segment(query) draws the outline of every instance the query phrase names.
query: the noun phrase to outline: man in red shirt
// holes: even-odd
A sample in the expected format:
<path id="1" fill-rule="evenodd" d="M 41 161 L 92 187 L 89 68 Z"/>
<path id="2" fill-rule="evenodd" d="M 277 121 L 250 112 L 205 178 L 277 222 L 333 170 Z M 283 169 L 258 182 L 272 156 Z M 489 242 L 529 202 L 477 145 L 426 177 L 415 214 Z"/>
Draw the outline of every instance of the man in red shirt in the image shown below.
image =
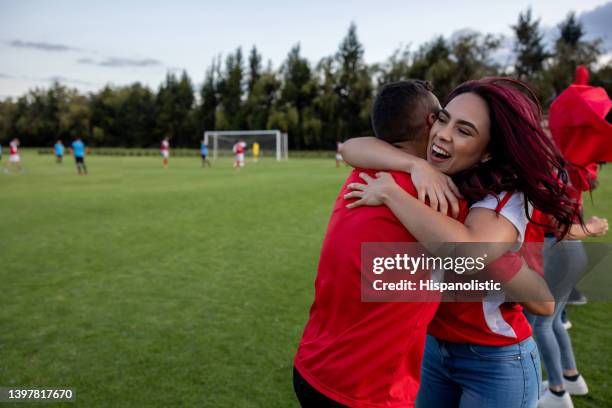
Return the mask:
<path id="1" fill-rule="evenodd" d="M 374 174 L 371 170 L 355 169 L 347 179 L 336 200 L 323 245 L 315 285 L 315 299 L 294 362 L 294 387 L 302 407 L 335 407 L 344 406 L 377 408 L 412 407 L 419 387 L 419 375 L 427 328 L 438 307 L 438 302 L 361 302 L 361 245 L 365 242 L 417 242 L 386 206 L 362 207 L 356 210 L 349 210 L 343 197 L 348 191 L 346 187 L 349 183 L 360 182 L 359 172 Z M 372 123 L 376 136 L 416 156 L 425 157 L 429 130 L 440 106 L 428 83 L 416 80 L 391 83 L 382 88 L 373 106 Z M 409 174 L 401 172 L 391 172 L 399 185 L 412 195 L 418 196 Z M 465 219 L 466 207 L 462 206 L 461 220 Z"/>

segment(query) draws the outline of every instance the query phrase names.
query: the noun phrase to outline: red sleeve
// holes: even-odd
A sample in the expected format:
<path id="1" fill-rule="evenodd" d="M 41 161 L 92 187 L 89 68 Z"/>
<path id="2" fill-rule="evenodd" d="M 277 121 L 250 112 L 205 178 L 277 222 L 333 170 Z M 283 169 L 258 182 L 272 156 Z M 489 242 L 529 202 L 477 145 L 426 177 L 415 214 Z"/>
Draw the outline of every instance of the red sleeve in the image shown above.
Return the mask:
<path id="1" fill-rule="evenodd" d="M 523 260 L 519 253 L 508 251 L 494 261 L 488 264 L 484 272 L 487 277 L 501 283 L 504 283 L 509 281 L 519 272 L 523 265 Z"/>

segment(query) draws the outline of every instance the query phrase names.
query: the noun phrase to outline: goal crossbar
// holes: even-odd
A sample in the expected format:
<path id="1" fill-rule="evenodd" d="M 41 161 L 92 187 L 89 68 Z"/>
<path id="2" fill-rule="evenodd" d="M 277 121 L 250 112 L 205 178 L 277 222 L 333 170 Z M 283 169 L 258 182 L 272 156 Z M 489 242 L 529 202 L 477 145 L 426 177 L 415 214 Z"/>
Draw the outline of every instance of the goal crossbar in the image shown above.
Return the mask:
<path id="1" fill-rule="evenodd" d="M 209 138 L 213 138 L 213 157 L 217 159 L 218 143 L 218 137 L 229 136 L 273 136 L 276 140 L 276 159 L 279 161 L 288 158 L 288 137 L 286 133 L 283 133 L 279 130 L 247 130 L 243 131 L 236 130 L 232 131 L 204 131 L 204 143 L 209 144 Z"/>

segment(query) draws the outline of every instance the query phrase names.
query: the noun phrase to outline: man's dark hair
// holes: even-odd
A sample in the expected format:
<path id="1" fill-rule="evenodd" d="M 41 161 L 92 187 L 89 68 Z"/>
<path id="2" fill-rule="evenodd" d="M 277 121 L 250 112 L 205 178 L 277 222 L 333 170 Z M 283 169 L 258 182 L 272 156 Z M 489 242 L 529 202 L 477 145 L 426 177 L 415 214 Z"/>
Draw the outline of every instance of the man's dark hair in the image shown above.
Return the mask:
<path id="1" fill-rule="evenodd" d="M 379 91 L 373 104 L 371 116 L 372 127 L 377 138 L 390 143 L 395 143 L 415 140 L 423 130 L 426 125 L 426 117 L 431 113 L 435 113 L 438 107 L 433 98 L 431 92 L 433 88 L 430 82 L 416 79 L 387 83 Z"/>

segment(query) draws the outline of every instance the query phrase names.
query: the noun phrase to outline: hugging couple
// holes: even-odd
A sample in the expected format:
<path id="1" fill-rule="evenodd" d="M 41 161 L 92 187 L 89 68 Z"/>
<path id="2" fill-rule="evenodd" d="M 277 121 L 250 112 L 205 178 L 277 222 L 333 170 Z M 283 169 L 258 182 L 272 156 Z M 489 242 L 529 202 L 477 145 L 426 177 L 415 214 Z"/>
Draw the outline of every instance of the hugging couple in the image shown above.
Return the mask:
<path id="1" fill-rule="evenodd" d="M 536 407 L 541 379 L 539 354 L 522 308 L 539 315 L 552 314 L 555 304 L 550 301 L 513 302 L 509 299 L 537 299 L 530 293 L 547 289 L 545 281 L 522 262 L 515 262 L 503 285 L 507 297 L 487 297 L 475 302 L 362 302 L 361 297 L 361 244 L 365 242 L 419 242 L 435 255 L 437 242 L 495 243 L 515 255 L 525 241 L 525 230 L 534 209 L 553 217 L 563 236 L 575 220 L 581 220 L 577 202 L 571 198 L 563 157 L 541 127 L 541 110 L 532 91 L 517 80 L 495 77 L 465 82 L 452 91 L 443 108 L 426 81 L 412 80 L 387 84 L 380 90 L 373 105 L 371 118 L 375 137 L 351 139 L 342 145 L 342 157 L 355 168 L 338 194 L 323 244 L 315 284 L 315 297 L 294 362 L 294 389 L 302 407 L 434 408 L 455 407 L 501 408 Z"/>

